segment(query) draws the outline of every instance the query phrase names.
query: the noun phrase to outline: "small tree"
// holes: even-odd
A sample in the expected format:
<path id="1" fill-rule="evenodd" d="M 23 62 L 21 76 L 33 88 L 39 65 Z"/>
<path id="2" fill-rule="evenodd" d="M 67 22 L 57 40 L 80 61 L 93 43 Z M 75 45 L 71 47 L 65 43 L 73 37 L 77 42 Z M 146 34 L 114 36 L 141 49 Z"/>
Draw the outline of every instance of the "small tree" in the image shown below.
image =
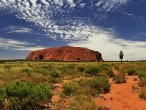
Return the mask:
<path id="1" fill-rule="evenodd" d="M 122 65 L 122 60 L 124 55 L 125 54 L 121 51 L 120 50 L 119 57 L 121 59 L 121 63 Z"/>
<path id="2" fill-rule="evenodd" d="M 100 54 L 102 53 L 96 53 L 96 59 L 98 60 L 98 64 L 100 59 L 101 60 L 102 55 Z"/>

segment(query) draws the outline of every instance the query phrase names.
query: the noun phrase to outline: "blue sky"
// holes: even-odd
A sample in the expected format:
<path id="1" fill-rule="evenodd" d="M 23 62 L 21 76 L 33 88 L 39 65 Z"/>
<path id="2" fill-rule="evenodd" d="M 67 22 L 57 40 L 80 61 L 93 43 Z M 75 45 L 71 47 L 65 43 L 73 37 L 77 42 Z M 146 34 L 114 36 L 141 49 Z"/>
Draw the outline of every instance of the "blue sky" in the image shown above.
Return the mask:
<path id="1" fill-rule="evenodd" d="M 124 60 L 141 60 L 146 59 L 146 0 L 0 0 L 0 59 L 24 59 L 30 51 L 35 50 L 52 47 L 64 46 L 64 45 L 85 47 L 90 49 L 97 50 L 101 52 L 104 60 L 119 60 L 118 54 L 122 49 L 124 53 Z"/>

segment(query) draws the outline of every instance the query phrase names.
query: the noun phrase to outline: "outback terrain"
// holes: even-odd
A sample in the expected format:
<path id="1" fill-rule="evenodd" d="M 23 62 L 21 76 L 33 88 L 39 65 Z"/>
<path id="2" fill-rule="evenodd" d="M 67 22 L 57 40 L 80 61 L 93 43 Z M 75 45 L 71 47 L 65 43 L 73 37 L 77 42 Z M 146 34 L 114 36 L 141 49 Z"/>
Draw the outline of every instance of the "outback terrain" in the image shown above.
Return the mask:
<path id="1" fill-rule="evenodd" d="M 58 62 L 33 61 L 32 61 L 18 61 L 14 62 L 1 62 L 0 65 L 0 109 L 5 110 L 66 110 L 146 110 L 146 100 L 145 102 L 146 96 L 146 62 L 123 62 L 122 64 L 119 62 Z"/>

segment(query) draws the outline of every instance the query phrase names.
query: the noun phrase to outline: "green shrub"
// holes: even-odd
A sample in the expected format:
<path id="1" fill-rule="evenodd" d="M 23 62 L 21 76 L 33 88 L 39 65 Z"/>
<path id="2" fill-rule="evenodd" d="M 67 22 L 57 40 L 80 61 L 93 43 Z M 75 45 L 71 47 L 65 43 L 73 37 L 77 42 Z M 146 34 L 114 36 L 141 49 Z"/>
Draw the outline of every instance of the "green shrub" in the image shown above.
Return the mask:
<path id="1" fill-rule="evenodd" d="M 107 71 L 109 69 L 110 65 L 108 64 L 101 64 L 100 66 L 99 64 L 100 71 Z"/>
<path id="2" fill-rule="evenodd" d="M 61 73 L 62 74 L 67 75 L 71 73 L 72 73 L 73 69 L 74 71 L 75 65 L 68 64 L 70 65 L 64 65 L 59 68 L 58 68 Z"/>
<path id="3" fill-rule="evenodd" d="M 140 71 L 139 75 L 138 73 L 139 78 L 144 77 L 146 76 L 146 70 L 141 70 L 143 71 Z"/>
<path id="4" fill-rule="evenodd" d="M 90 81 L 91 80 L 87 78 L 83 78 L 78 81 L 78 82 L 80 86 L 80 88 L 78 90 L 78 94 L 82 94 L 89 95 L 96 96 L 100 93 L 99 92 L 97 88 L 95 89 L 96 88 L 91 88 Z"/>
<path id="5" fill-rule="evenodd" d="M 40 102 L 51 102 L 51 99 L 53 94 L 51 90 L 50 86 L 49 86 L 45 84 L 39 84 L 35 86 L 31 89 L 31 93 L 29 95 L 29 97 L 28 97 L 31 102 L 38 104 Z"/>
<path id="6" fill-rule="evenodd" d="M 58 78 L 60 75 L 58 71 L 54 70 L 52 71 L 51 71 L 49 75 L 53 78 Z"/>
<path id="7" fill-rule="evenodd" d="M 30 68 L 21 68 L 23 69 L 20 68 L 23 73 L 30 73 L 34 70 Z"/>
<path id="8" fill-rule="evenodd" d="M 115 76 L 112 70 L 113 69 L 109 69 L 106 73 L 109 77 L 114 77 Z"/>
<path id="9" fill-rule="evenodd" d="M 23 105 L 20 98 L 16 97 L 9 97 L 9 105 L 8 106 L 10 110 L 20 110 L 26 108 L 24 107 L 28 105 L 23 104 L 25 105 Z"/>
<path id="10" fill-rule="evenodd" d="M 32 71 L 35 73 L 43 74 L 44 75 L 48 75 L 50 70 L 46 68 L 36 68 Z"/>
<path id="11" fill-rule="evenodd" d="M 139 82 L 142 87 L 145 86 L 146 86 L 146 76 L 142 77 L 141 77 L 139 81 Z"/>
<path id="12" fill-rule="evenodd" d="M 120 73 L 117 75 L 115 75 L 114 80 L 116 84 L 126 83 L 126 74 L 124 73 Z"/>
<path id="13" fill-rule="evenodd" d="M 82 66 L 80 66 L 76 69 L 80 72 L 84 72 L 85 68 Z"/>
<path id="14" fill-rule="evenodd" d="M 6 85 L 2 88 L 0 88 L 0 93 L 1 91 L 0 98 L 0 105 L 2 105 L 3 105 L 3 104 L 7 98 L 8 102 L 7 108 L 8 106 L 10 110 L 35 110 L 33 109 L 38 110 L 40 110 L 41 106 L 38 104 L 41 102 L 45 102 L 49 103 L 51 100 L 53 94 L 51 90 L 49 85 L 45 84 L 41 84 L 35 85 L 33 83 L 29 82 L 16 82 L 12 83 L 8 85 Z M 0 109 L 3 109 L 2 106 L 0 107 L 2 108 Z"/>
<path id="15" fill-rule="evenodd" d="M 70 69 L 74 69 L 76 66 L 76 64 L 68 64 L 66 67 Z"/>
<path id="16" fill-rule="evenodd" d="M 82 94 L 75 96 L 70 106 L 70 110 L 98 110 L 96 104 L 94 100 L 91 96 Z"/>
<path id="17" fill-rule="evenodd" d="M 146 86 L 145 86 L 141 88 L 140 92 L 139 97 L 145 100 L 146 100 Z"/>
<path id="18" fill-rule="evenodd" d="M 6 98 L 5 88 L 1 87 L 0 90 L 0 108 L 1 110 L 3 106 L 3 102 Z"/>
<path id="19" fill-rule="evenodd" d="M 142 86 L 146 86 L 146 70 L 142 70 L 139 74 L 139 79 L 141 87 Z"/>
<path id="20" fill-rule="evenodd" d="M 110 91 L 110 84 L 108 79 L 104 77 L 92 77 L 94 78 L 90 79 L 89 83 L 90 87 L 96 89 L 101 93 L 104 93 L 102 92 L 106 93 Z"/>
<path id="21" fill-rule="evenodd" d="M 67 83 L 64 84 L 63 87 L 64 88 L 63 93 L 68 96 L 69 96 L 76 93 L 79 87 L 79 86 L 78 82 L 74 81 L 73 82 Z"/>
<path id="22" fill-rule="evenodd" d="M 108 79 L 104 77 L 93 77 L 89 79 L 83 79 L 79 80 L 80 89 L 79 90 L 80 93 L 88 94 L 89 95 L 90 94 L 94 96 L 95 95 L 97 95 L 101 93 L 105 93 L 110 91 L 110 84 Z"/>
<path id="23" fill-rule="evenodd" d="M 53 83 L 57 83 L 61 82 L 61 76 L 59 72 L 60 71 L 54 70 L 52 70 L 49 74 L 48 76 L 49 82 Z"/>
<path id="24" fill-rule="evenodd" d="M 129 74 L 127 75 L 134 75 L 136 72 L 134 68 L 129 68 L 129 70 L 128 68 L 126 72 Z"/>
<path id="25" fill-rule="evenodd" d="M 53 69 L 53 65 L 47 65 L 49 64 L 45 65 L 42 65 L 41 69 L 42 68 L 49 70 L 52 70 Z"/>
<path id="26" fill-rule="evenodd" d="M 85 69 L 85 73 L 92 75 L 98 76 L 97 75 L 99 74 L 100 70 L 100 68 L 95 66 L 89 66 Z"/>
<path id="27" fill-rule="evenodd" d="M 6 86 L 6 92 L 7 96 L 12 97 L 19 97 L 22 96 L 20 97 L 27 96 L 29 93 L 30 95 L 30 89 L 34 86 L 33 83 L 27 82 L 21 83 L 23 82 L 17 82 L 15 83 L 10 85 L 10 84 Z"/>
<path id="28" fill-rule="evenodd" d="M 62 81 L 61 78 L 55 78 L 49 77 L 49 82 L 52 83 L 60 83 Z"/>

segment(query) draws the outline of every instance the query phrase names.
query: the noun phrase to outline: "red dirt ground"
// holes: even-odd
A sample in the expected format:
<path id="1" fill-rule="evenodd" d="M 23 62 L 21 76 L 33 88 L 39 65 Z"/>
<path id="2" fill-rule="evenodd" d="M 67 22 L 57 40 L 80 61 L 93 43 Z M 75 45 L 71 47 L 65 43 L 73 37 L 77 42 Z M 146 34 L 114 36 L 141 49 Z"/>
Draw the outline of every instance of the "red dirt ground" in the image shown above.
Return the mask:
<path id="1" fill-rule="evenodd" d="M 137 78 L 137 76 L 127 76 L 127 83 L 119 84 L 114 84 L 116 83 L 112 82 L 112 79 L 110 79 L 111 85 L 111 89 L 110 93 L 104 94 L 104 98 L 96 98 L 96 102 L 98 106 L 104 106 L 110 108 L 110 110 L 146 110 L 146 101 L 142 99 L 139 98 L 139 93 L 137 92 L 133 92 L 132 86 L 138 87 L 138 81 L 134 81 L 134 78 Z"/>
<path id="2" fill-rule="evenodd" d="M 61 83 L 57 83 L 53 84 L 53 88 L 54 86 L 55 88 L 53 91 L 54 94 L 52 98 L 52 104 L 53 104 L 51 108 L 51 110 L 61 110 L 59 109 L 63 110 L 61 109 L 68 107 L 70 104 L 70 99 L 64 99 L 60 97 L 60 95 L 63 90 L 63 84 L 66 83 L 70 82 L 72 80 L 63 80 L 63 82 Z"/>
<path id="3" fill-rule="evenodd" d="M 138 86 L 138 76 L 126 76 L 127 80 L 127 82 L 122 84 L 115 84 L 112 80 L 112 78 L 109 79 L 109 80 L 111 84 L 111 89 L 110 93 L 104 94 L 103 97 L 105 98 L 95 98 L 95 99 L 97 106 L 105 107 L 110 109 L 111 110 L 146 110 L 146 100 L 139 98 L 139 91 L 140 87 Z M 65 107 L 69 105 L 70 103 L 70 99 L 64 100 L 63 101 L 60 97 L 60 93 L 61 93 L 63 89 L 62 84 L 72 81 L 70 80 L 63 80 L 63 83 L 58 83 L 53 85 L 57 87 L 56 88 L 54 91 L 54 95 L 52 99 L 52 102 L 57 104 L 59 103 Z M 114 70 L 113 70 L 115 74 L 118 74 L 118 71 Z M 57 109 L 51 109 L 54 110 L 59 110 Z M 135 88 L 137 89 L 133 89 L 133 87 Z M 79 80 L 78 78 L 77 80 Z M 136 78 L 137 80 L 135 80 Z"/>

